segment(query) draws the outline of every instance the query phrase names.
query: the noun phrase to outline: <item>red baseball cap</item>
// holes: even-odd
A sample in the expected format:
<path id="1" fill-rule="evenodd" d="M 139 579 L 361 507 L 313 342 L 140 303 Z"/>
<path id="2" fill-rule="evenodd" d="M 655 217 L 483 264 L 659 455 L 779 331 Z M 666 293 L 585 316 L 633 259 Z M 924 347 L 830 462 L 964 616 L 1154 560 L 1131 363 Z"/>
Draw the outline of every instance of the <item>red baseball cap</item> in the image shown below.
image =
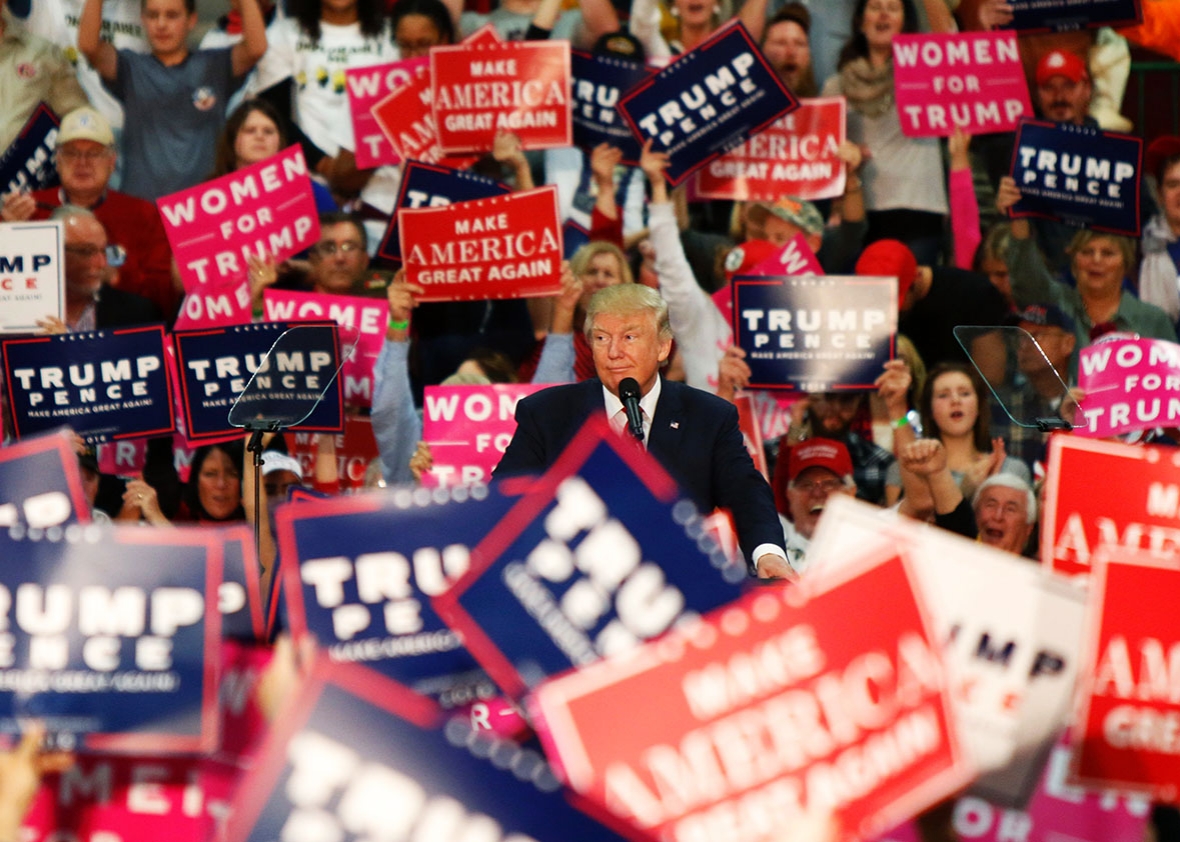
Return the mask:
<path id="1" fill-rule="evenodd" d="M 875 276 L 898 277 L 898 306 L 901 307 L 911 286 L 917 277 L 918 267 L 916 259 L 911 250 L 902 241 L 886 239 L 876 241 L 864 249 L 855 266 L 855 274 L 865 276 Z"/>
<path id="2" fill-rule="evenodd" d="M 1072 82 L 1076 83 L 1089 76 L 1085 62 L 1077 54 L 1063 50 L 1053 50 L 1042 56 L 1037 65 L 1035 75 L 1036 82 L 1038 86 L 1046 84 L 1048 80 L 1056 76 L 1062 76 Z"/>
<path id="3" fill-rule="evenodd" d="M 843 479 L 853 473 L 852 461 L 847 448 L 839 441 L 822 438 L 814 438 L 792 447 L 788 459 L 788 481 L 792 482 L 804 471 L 813 467 L 823 467 Z"/>
<path id="4" fill-rule="evenodd" d="M 1158 181 L 1162 181 L 1163 175 L 1162 169 L 1165 162 L 1180 155 L 1180 137 L 1174 136 L 1161 136 L 1152 141 L 1147 148 L 1145 156 L 1145 171 L 1155 176 Z"/>
<path id="5" fill-rule="evenodd" d="M 756 239 L 751 239 L 731 249 L 726 257 L 724 265 L 727 281 L 731 281 L 735 276 L 751 274 L 754 268 L 779 252 L 781 248 L 766 240 Z"/>

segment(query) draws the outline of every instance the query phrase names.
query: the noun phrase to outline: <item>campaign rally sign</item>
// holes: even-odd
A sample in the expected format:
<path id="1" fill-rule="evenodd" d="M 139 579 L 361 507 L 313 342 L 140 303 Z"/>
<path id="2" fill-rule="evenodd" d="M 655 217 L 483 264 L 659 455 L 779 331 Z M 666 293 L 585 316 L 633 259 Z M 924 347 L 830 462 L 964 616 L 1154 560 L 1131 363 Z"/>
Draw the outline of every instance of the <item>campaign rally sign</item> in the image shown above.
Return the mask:
<path id="1" fill-rule="evenodd" d="M 1011 210 L 1012 217 L 1037 217 L 1057 219 L 1068 224 L 1134 237 L 1140 233 L 1140 177 L 1143 141 L 1137 137 L 1085 127 L 1033 120 L 1022 120 L 1018 128 L 1012 166 L 1012 176 L 1021 192 L 1021 199 Z"/>
<path id="2" fill-rule="evenodd" d="M 64 320 L 64 254 L 63 222 L 58 221 L 0 223 L 0 332 L 34 332 L 40 329 L 37 322 L 51 316 Z"/>
<path id="3" fill-rule="evenodd" d="M 838 276 L 780 277 L 741 277 L 733 279 L 734 316 L 733 321 L 735 343 L 746 351 L 746 361 L 751 370 L 750 387 L 822 392 L 835 387 L 861 389 L 872 388 L 885 362 L 893 358 L 897 321 L 897 279 L 880 277 Z"/>
<path id="4" fill-rule="evenodd" d="M 283 506 L 275 516 L 282 563 L 280 572 L 291 630 L 297 635 L 310 632 L 333 660 L 359 663 L 435 699 L 447 709 L 470 702 L 492 691 L 491 683 L 460 638 L 433 609 L 430 599 L 442 593 L 468 569 L 471 550 L 504 517 L 517 500 L 493 485 L 440 493 L 402 488 L 389 495 L 368 495 Z"/>
<path id="5" fill-rule="evenodd" d="M 1119 339 L 1091 345 L 1080 350 L 1078 387 L 1086 394 L 1081 406 L 1085 424 L 1075 428 L 1076 434 L 1097 438 L 1106 438 L 1135 430 L 1180 426 L 1180 344 L 1152 339 Z"/>
<path id="6" fill-rule="evenodd" d="M 0 732 L 17 733 L 22 720 L 41 718 L 63 747 L 123 752 L 180 753 L 212 750 L 217 740 L 216 679 L 221 625 L 216 593 L 222 578 L 222 556 L 218 532 L 205 529 L 126 529 L 63 530 L 39 540 L 0 532 L 0 605 L 4 605 L 6 664 L 0 671 Z"/>
<path id="7" fill-rule="evenodd" d="M 621 842 L 623 837 L 575 810 L 540 751 L 474 728 L 465 718 L 452 718 L 444 724 L 436 707 L 427 699 L 351 665 L 321 662 L 276 723 L 253 768 L 238 790 L 225 837 L 228 842 L 305 836 L 312 827 L 324 839 L 442 840 L 460 838 L 510 842 Z"/>
<path id="8" fill-rule="evenodd" d="M 1035 789 L 1046 757 L 1071 716 L 1076 678 L 1080 670 L 1085 606 L 1084 594 L 1072 584 L 1050 576 L 1018 556 L 916 521 L 891 517 L 880 509 L 845 495 L 834 495 L 828 502 L 807 550 L 805 576 L 816 570 L 839 565 L 878 544 L 887 550 L 902 548 L 912 560 L 950 674 L 949 687 L 963 744 L 980 775 L 970 793 L 1009 807 L 1025 805 Z"/>
<path id="9" fill-rule="evenodd" d="M 1133 26 L 1143 22 L 1141 0 L 1011 0 L 1009 4 L 1013 14 L 1009 28 L 1023 32 L 1073 31 L 1081 28 L 1118 27 Z"/>
<path id="10" fill-rule="evenodd" d="M 419 68 L 427 68 L 430 61 L 425 57 L 418 57 L 380 65 L 345 69 L 345 82 L 354 132 L 356 165 L 359 170 L 400 163 L 400 156 L 377 122 L 371 110 L 391 93 L 412 82 L 417 76 Z"/>
<path id="11" fill-rule="evenodd" d="M 893 40 L 893 61 L 897 107 L 903 133 L 910 137 L 947 137 L 959 127 L 969 134 L 984 134 L 1014 130 L 1020 118 L 1032 116 L 1033 112 L 1015 34 L 1010 32 L 971 32 L 961 33 L 898 35 Z"/>
<path id="12" fill-rule="evenodd" d="M 1180 642 L 1172 596 L 1180 582 L 1180 558 L 1164 558 L 1142 551 L 1107 546 L 1096 558 L 1091 575 L 1086 668 L 1083 673 L 1078 717 L 1073 728 L 1073 741 L 1078 747 L 1074 766 L 1075 778 L 1083 785 L 1112 787 L 1149 793 L 1154 800 L 1175 803 L 1180 799 L 1180 697 L 1174 688 L 1172 664 Z"/>
<path id="13" fill-rule="evenodd" d="M 753 268 L 751 275 L 778 276 L 823 275 L 824 271 L 815 254 L 811 249 L 804 234 L 798 233 L 787 242 L 781 250 Z M 728 319 L 731 315 L 732 309 L 726 314 Z"/>
<path id="14" fill-rule="evenodd" d="M 394 149 L 401 158 L 462 168 L 474 162 L 474 157 L 447 157 L 438 145 L 437 129 L 432 108 L 432 96 L 429 67 L 423 66 L 418 68 L 413 79 L 393 92 L 371 108 L 372 115 Z"/>
<path id="15" fill-rule="evenodd" d="M 604 661 L 543 683 L 531 697 L 542 740 L 572 788 L 600 808 L 662 839 L 707 839 L 719 842 L 771 842 L 804 810 L 834 813 L 847 838 L 867 838 L 955 792 L 970 780 L 971 769 L 958 740 L 951 712 L 947 676 L 907 558 L 894 552 L 864 556 L 811 580 L 807 589 L 778 585 L 750 594 L 625 657 Z M 675 790 L 665 785 L 668 768 L 684 770 Z"/>
<path id="16" fill-rule="evenodd" d="M 31 192 L 58 185 L 59 181 L 53 158 L 58 130 L 58 121 L 50 107 L 43 102 L 38 105 L 13 142 L 0 156 L 0 195 Z"/>
<path id="17" fill-rule="evenodd" d="M 19 438 L 68 424 L 89 443 L 131 437 L 169 434 L 176 428 L 168 367 L 165 363 L 164 327 L 156 325 L 79 333 L 0 340 L 14 435 Z"/>
<path id="18" fill-rule="evenodd" d="M 1110 790 L 1088 790 L 1068 783 L 1071 749 L 1066 735 L 1051 750 L 1038 786 L 1028 804 L 1022 809 L 1007 808 L 971 794 L 957 798 L 950 822 L 956 838 L 965 842 L 1013 842 L 1014 835 L 1028 842 L 1052 842 L 1069 839 L 1073 842 L 1142 842 L 1151 810 L 1151 800 L 1138 795 Z M 922 837 L 914 822 L 910 822 L 884 834 L 873 842 L 921 842 Z"/>
<path id="19" fill-rule="evenodd" d="M 404 165 L 398 199 L 395 208 L 409 208 L 446 207 L 453 203 L 507 194 L 511 192 L 511 188 L 499 181 L 483 176 L 440 165 L 410 160 Z M 402 258 L 399 231 L 399 214 L 395 209 L 376 255 L 400 264 Z"/>
<path id="20" fill-rule="evenodd" d="M 516 429 L 515 414 L 516 404 L 523 398 L 546 387 L 542 384 L 517 383 L 505 384 L 449 386 L 426 386 L 423 410 L 423 439 L 430 445 L 433 462 L 432 469 L 422 477 L 422 483 L 428 487 L 448 488 L 458 485 L 487 484 Z"/>
<path id="21" fill-rule="evenodd" d="M 426 290 L 417 300 L 423 302 L 550 296 L 560 292 L 562 251 L 557 187 L 550 185 L 502 196 L 455 203 L 445 207 L 398 210 L 399 234 L 406 280 Z"/>
<path id="22" fill-rule="evenodd" d="M 545 475 L 474 550 L 471 568 L 451 589 L 434 600 L 435 609 L 460 635 L 505 693 L 517 699 L 544 677 L 624 651 L 667 631 L 687 613 L 709 610 L 736 598 L 747 576 L 744 563 L 733 564 L 703 533 L 700 516 L 691 502 L 680 497 L 674 481 L 656 461 L 613 433 L 604 418 L 592 418 Z"/>
<path id="23" fill-rule="evenodd" d="M 294 145 L 270 158 L 202 184 L 156 200 L 178 271 L 188 291 L 203 284 L 236 281 L 247 278 L 249 257 L 271 257 L 278 263 L 315 245 L 319 237 L 318 214 L 303 153 Z"/>
<path id="24" fill-rule="evenodd" d="M 374 436 L 370 417 L 347 412 L 344 417 L 343 432 L 332 434 L 340 490 L 346 493 L 363 489 L 367 470 L 371 462 L 379 456 L 378 447 Z M 314 469 L 319 449 L 316 434 L 294 431 L 287 436 L 288 452 L 300 461 L 305 482 L 314 476 Z"/>
<path id="25" fill-rule="evenodd" d="M 590 234 L 589 230 L 572 219 L 566 219 L 562 227 L 563 255 L 564 259 L 569 260 L 583 246 L 590 242 Z"/>
<path id="26" fill-rule="evenodd" d="M 1056 435 L 1050 437 L 1041 528 L 1040 556 L 1043 564 L 1052 571 L 1071 577 L 1091 573 L 1091 556 L 1105 544 L 1144 550 L 1163 560 L 1172 559 L 1180 548 L 1180 533 L 1175 524 L 1180 511 L 1180 484 L 1175 473 L 1180 466 L 1180 456 L 1173 447 L 1131 446 L 1119 443 Z M 1115 482 L 1095 483 L 1094 477 L 1117 478 Z"/>
<path id="27" fill-rule="evenodd" d="M 797 100 L 769 65 L 746 28 L 736 20 L 722 27 L 699 47 L 687 53 L 627 93 L 617 104 L 641 145 L 652 137 L 654 150 L 668 153 L 671 162 L 665 174 L 670 183 L 676 186 L 690 174 L 730 150 L 799 105 Z"/>
<path id="28" fill-rule="evenodd" d="M 29 438 L 0 448 L 0 528 L 25 527 L 31 529 L 47 529 L 73 523 L 90 523 L 90 508 L 84 493 L 79 463 L 68 430 Z"/>
<path id="29" fill-rule="evenodd" d="M 612 56 L 594 55 L 576 50 L 571 53 L 573 143 L 587 154 L 600 143 L 607 143 L 620 149 L 625 163 L 636 165 L 643 150 L 617 108 L 620 96 L 649 77 L 649 70 L 642 64 Z"/>
<path id="30" fill-rule="evenodd" d="M 340 342 L 342 350 L 340 376 L 343 399 L 347 406 L 370 406 L 373 394 L 373 370 L 385 339 L 389 317 L 388 300 L 354 296 L 269 289 L 264 292 L 264 314 L 267 320 L 284 322 L 330 320 L 340 327 Z M 330 429 L 340 429 L 338 424 Z"/>
<path id="31" fill-rule="evenodd" d="M 207 330 L 177 331 L 173 334 L 186 438 L 191 444 L 223 439 L 228 434 L 240 434 L 240 429 L 229 423 L 229 411 L 254 374 L 272 377 L 288 389 L 319 393 L 331 383 L 330 389 L 309 417 L 296 429 L 318 431 L 337 431 L 342 428 L 343 392 L 339 379 L 333 380 L 337 362 L 329 356 L 295 350 L 279 351 L 273 360 L 265 358 L 276 341 L 293 323 L 255 323 Z"/>
<path id="32" fill-rule="evenodd" d="M 695 185 L 697 196 L 706 199 L 727 199 L 743 201 L 776 201 L 785 196 L 809 200 L 841 196 L 845 190 L 846 169 L 837 152 L 846 137 L 846 110 L 843 96 L 800 100 L 798 108 L 777 120 L 742 143 L 697 171 Z"/>
<path id="33" fill-rule="evenodd" d="M 571 146 L 570 55 L 569 41 L 553 41 L 516 41 L 476 47 L 464 44 L 431 48 L 430 52 L 431 98 L 440 149 L 450 154 L 479 153 L 491 150 L 496 133 L 507 131 L 517 135 L 524 150 Z"/>

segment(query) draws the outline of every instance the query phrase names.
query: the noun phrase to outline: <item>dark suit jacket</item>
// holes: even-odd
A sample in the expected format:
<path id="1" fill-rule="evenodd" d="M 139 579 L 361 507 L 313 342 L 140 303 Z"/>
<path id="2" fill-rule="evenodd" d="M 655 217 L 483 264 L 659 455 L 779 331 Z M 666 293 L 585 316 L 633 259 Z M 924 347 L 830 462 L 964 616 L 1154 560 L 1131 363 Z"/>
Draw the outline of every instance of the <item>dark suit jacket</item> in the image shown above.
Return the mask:
<path id="1" fill-rule="evenodd" d="M 136 326 L 164 321 L 163 315 L 159 308 L 151 299 L 104 284 L 100 290 L 95 310 L 96 327 L 100 329 Z"/>
<path id="2" fill-rule="evenodd" d="M 742 441 L 736 408 L 722 399 L 680 383 L 664 380 L 648 439 L 648 450 L 679 483 L 681 488 L 706 514 L 717 506 L 731 510 L 742 549 L 748 561 L 757 546 L 766 542 L 782 548 L 784 537 L 770 487 L 755 467 Z M 519 401 L 516 411 L 517 430 L 494 473 L 498 476 L 541 471 L 550 467 L 592 413 L 605 413 L 601 381 L 595 379 L 546 389 Z"/>

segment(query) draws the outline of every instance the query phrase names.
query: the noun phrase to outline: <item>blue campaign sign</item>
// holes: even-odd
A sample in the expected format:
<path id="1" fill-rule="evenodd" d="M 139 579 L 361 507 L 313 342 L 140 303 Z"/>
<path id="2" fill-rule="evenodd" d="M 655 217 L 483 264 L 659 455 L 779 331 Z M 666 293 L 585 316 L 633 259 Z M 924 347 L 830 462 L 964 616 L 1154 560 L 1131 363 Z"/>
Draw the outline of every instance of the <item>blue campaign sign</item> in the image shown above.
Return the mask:
<path id="1" fill-rule="evenodd" d="M 86 500 L 77 456 L 67 433 L 57 432 L 23 440 L 0 449 L 0 528 L 21 527 L 41 530 L 80 522 L 90 523 L 90 507 Z"/>
<path id="2" fill-rule="evenodd" d="M 1028 33 L 1034 32 L 1069 31 L 1088 28 L 1131 26 L 1143 22 L 1141 0 L 1010 0 L 1009 4 L 1014 17 L 1006 28 Z"/>
<path id="3" fill-rule="evenodd" d="M 164 352 L 164 328 L 160 325 L 0 340 L 14 433 L 19 438 L 68 425 L 90 444 L 129 437 L 167 435 L 176 430 L 169 371 Z"/>
<path id="4" fill-rule="evenodd" d="M 637 165 L 642 149 L 617 107 L 622 94 L 643 82 L 651 74 L 644 65 L 612 56 L 594 55 L 579 51 L 571 51 L 572 122 L 574 144 L 588 154 L 596 145 L 608 143 L 622 150 L 624 163 Z"/>
<path id="5" fill-rule="evenodd" d="M 173 334 L 186 436 L 190 443 L 221 440 L 228 435 L 240 436 L 240 430 L 228 422 L 230 409 L 276 340 L 297 323 L 267 322 L 195 330 L 177 331 Z M 317 392 L 325 387 L 335 370 L 335 360 L 317 370 L 315 360 L 290 358 L 285 364 L 275 360 L 276 376 L 291 378 L 291 388 Z M 340 431 L 343 427 L 343 400 L 338 377 L 306 422 L 290 429 L 305 431 Z"/>
<path id="6" fill-rule="evenodd" d="M 40 718 L 60 746 L 126 753 L 174 753 L 208 751 L 216 746 L 218 714 L 216 705 L 220 626 L 216 595 L 222 576 L 222 554 L 216 530 L 84 527 L 46 529 L 38 540 L 34 531 L 0 533 L 0 604 L 3 608 L 4 630 L 0 637 L 5 653 L 0 670 L 0 733 L 18 733 L 21 719 Z"/>
<path id="7" fill-rule="evenodd" d="M 26 193 L 59 185 L 58 175 L 53 160 L 59 121 L 46 103 L 40 103 L 13 142 L 0 156 L 0 196 L 15 193 Z"/>
<path id="8" fill-rule="evenodd" d="M 744 564 L 730 564 L 724 552 L 705 534 L 696 505 L 681 496 L 673 480 L 656 461 L 613 434 L 604 420 L 591 419 L 554 465 L 474 551 L 472 569 L 434 604 L 447 623 L 461 632 L 469 647 L 507 695 L 518 698 L 544 678 L 625 650 L 665 632 L 681 617 L 710 610 L 738 598 L 747 575 Z"/>
<path id="9" fill-rule="evenodd" d="M 218 530 L 223 542 L 223 579 L 218 592 L 218 608 L 221 613 L 222 633 L 224 638 L 248 642 L 261 641 L 264 634 L 264 621 L 262 599 L 260 587 L 260 571 L 251 528 L 242 524 Z"/>
<path id="10" fill-rule="evenodd" d="M 1018 127 L 1011 171 L 1023 198 L 1011 209 L 1014 217 L 1032 216 L 1059 220 L 1068 224 L 1134 237 L 1139 237 L 1141 223 L 1140 208 L 1142 138 L 1092 128 L 1025 119 Z"/>
<path id="11" fill-rule="evenodd" d="M 815 392 L 837 388 L 870 389 L 882 371 L 884 363 L 894 357 L 898 310 L 896 278 L 851 276 L 757 277 L 740 276 L 732 281 L 734 342 L 745 351 L 751 371 L 750 387 Z"/>
<path id="12" fill-rule="evenodd" d="M 438 616 L 430 602 L 468 569 L 470 551 L 500 522 L 516 500 L 495 483 L 487 487 L 440 489 L 397 489 L 393 493 L 284 506 L 276 514 L 283 592 L 291 628 L 297 634 L 310 631 L 334 660 L 357 662 L 435 698 L 446 708 L 473 701 L 492 687 L 473 656 L 464 648 L 458 635 Z"/>
<path id="13" fill-rule="evenodd" d="M 590 232 L 584 227 L 572 220 L 566 220 L 562 228 L 563 259 L 570 260 L 579 249 L 590 242 Z"/>
<path id="14" fill-rule="evenodd" d="M 687 53 L 628 92 L 618 104 L 640 144 L 653 137 L 653 149 L 669 153 L 668 179 L 674 186 L 713 159 L 729 151 L 778 118 L 799 107 L 799 102 L 772 69 L 746 28 L 736 20 L 723 27 L 699 47 Z"/>
<path id="15" fill-rule="evenodd" d="M 615 842 L 648 839 L 640 833 L 622 836 L 576 809 L 540 751 L 476 730 L 464 719 L 441 720 L 438 709 L 427 699 L 353 665 L 320 663 L 274 726 L 274 732 L 236 793 L 225 838 L 230 842 L 292 838 L 292 826 L 299 838 L 331 840 L 413 840 L 476 839 L 488 842 Z"/>
<path id="16" fill-rule="evenodd" d="M 461 202 L 508 194 L 512 189 L 499 181 L 472 173 L 439 165 L 410 160 L 404 166 L 400 191 L 395 209 L 376 255 L 397 263 L 401 262 L 397 209 L 439 207 Z"/>

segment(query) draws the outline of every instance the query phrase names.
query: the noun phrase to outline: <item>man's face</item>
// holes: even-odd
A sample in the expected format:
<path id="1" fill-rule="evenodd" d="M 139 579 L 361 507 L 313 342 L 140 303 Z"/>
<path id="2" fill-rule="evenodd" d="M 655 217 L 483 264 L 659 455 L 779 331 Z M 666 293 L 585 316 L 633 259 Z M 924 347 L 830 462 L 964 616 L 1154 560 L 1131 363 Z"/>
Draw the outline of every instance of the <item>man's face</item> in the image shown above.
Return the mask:
<path id="1" fill-rule="evenodd" d="M 109 268 L 106 257 L 107 236 L 102 224 L 95 219 L 84 217 L 73 217 L 66 226 L 64 239 L 66 290 L 70 297 L 78 299 L 93 297 L 109 274 Z"/>
<path id="2" fill-rule="evenodd" d="M 1091 97 L 1091 83 L 1084 78 L 1076 83 L 1063 76 L 1053 76 L 1037 87 L 1038 105 L 1043 116 L 1050 120 L 1061 123 L 1081 125 L 1086 117 Z"/>
<path id="3" fill-rule="evenodd" d="M 811 56 L 808 35 L 799 24 L 793 21 L 781 21 L 768 29 L 762 46 L 764 54 L 774 70 L 792 92 L 796 90 L 804 72 L 811 66 Z"/>
<path id="4" fill-rule="evenodd" d="M 105 190 L 115 169 L 116 157 L 114 150 L 91 140 L 74 140 L 60 146 L 56 152 L 57 168 L 62 186 L 68 194 L 98 192 Z"/>
<path id="5" fill-rule="evenodd" d="M 810 412 L 813 424 L 813 434 L 823 437 L 839 439 L 848 433 L 861 403 L 862 397 L 859 393 L 818 393 L 810 396 Z"/>
<path id="6" fill-rule="evenodd" d="M 1076 343 L 1076 336 L 1059 327 L 1035 325 L 1030 323 L 1021 323 L 1021 327 L 1035 340 L 1054 369 L 1065 372 Z M 1026 341 L 1018 343 L 1017 360 L 1020 370 L 1026 374 L 1031 375 L 1043 369 L 1045 364 L 1044 360 L 1032 345 Z"/>
<path id="7" fill-rule="evenodd" d="M 317 292 L 347 294 L 352 290 L 354 284 L 360 281 L 368 267 L 369 259 L 363 245 L 361 234 L 352 223 L 338 223 L 325 227 L 321 232 L 320 242 L 310 251 L 311 277 Z"/>
<path id="8" fill-rule="evenodd" d="M 827 500 L 832 494 L 849 492 L 839 476 L 827 468 L 815 466 L 803 470 L 788 486 L 787 495 L 791 517 L 797 531 L 805 538 L 811 538 Z"/>
<path id="9" fill-rule="evenodd" d="M 994 484 L 983 490 L 975 510 L 977 528 L 981 542 L 1018 555 L 1022 553 L 1033 528 L 1027 521 L 1027 495 L 1020 490 Z"/>
<path id="10" fill-rule="evenodd" d="M 650 309 L 631 313 L 600 313 L 595 316 L 590 335 L 594 361 L 598 377 L 610 392 L 617 396 L 619 383 L 630 376 L 640 384 L 641 394 L 646 394 L 655 383 L 660 365 L 667 359 L 671 349 L 671 339 L 660 339 L 655 315 Z"/>

